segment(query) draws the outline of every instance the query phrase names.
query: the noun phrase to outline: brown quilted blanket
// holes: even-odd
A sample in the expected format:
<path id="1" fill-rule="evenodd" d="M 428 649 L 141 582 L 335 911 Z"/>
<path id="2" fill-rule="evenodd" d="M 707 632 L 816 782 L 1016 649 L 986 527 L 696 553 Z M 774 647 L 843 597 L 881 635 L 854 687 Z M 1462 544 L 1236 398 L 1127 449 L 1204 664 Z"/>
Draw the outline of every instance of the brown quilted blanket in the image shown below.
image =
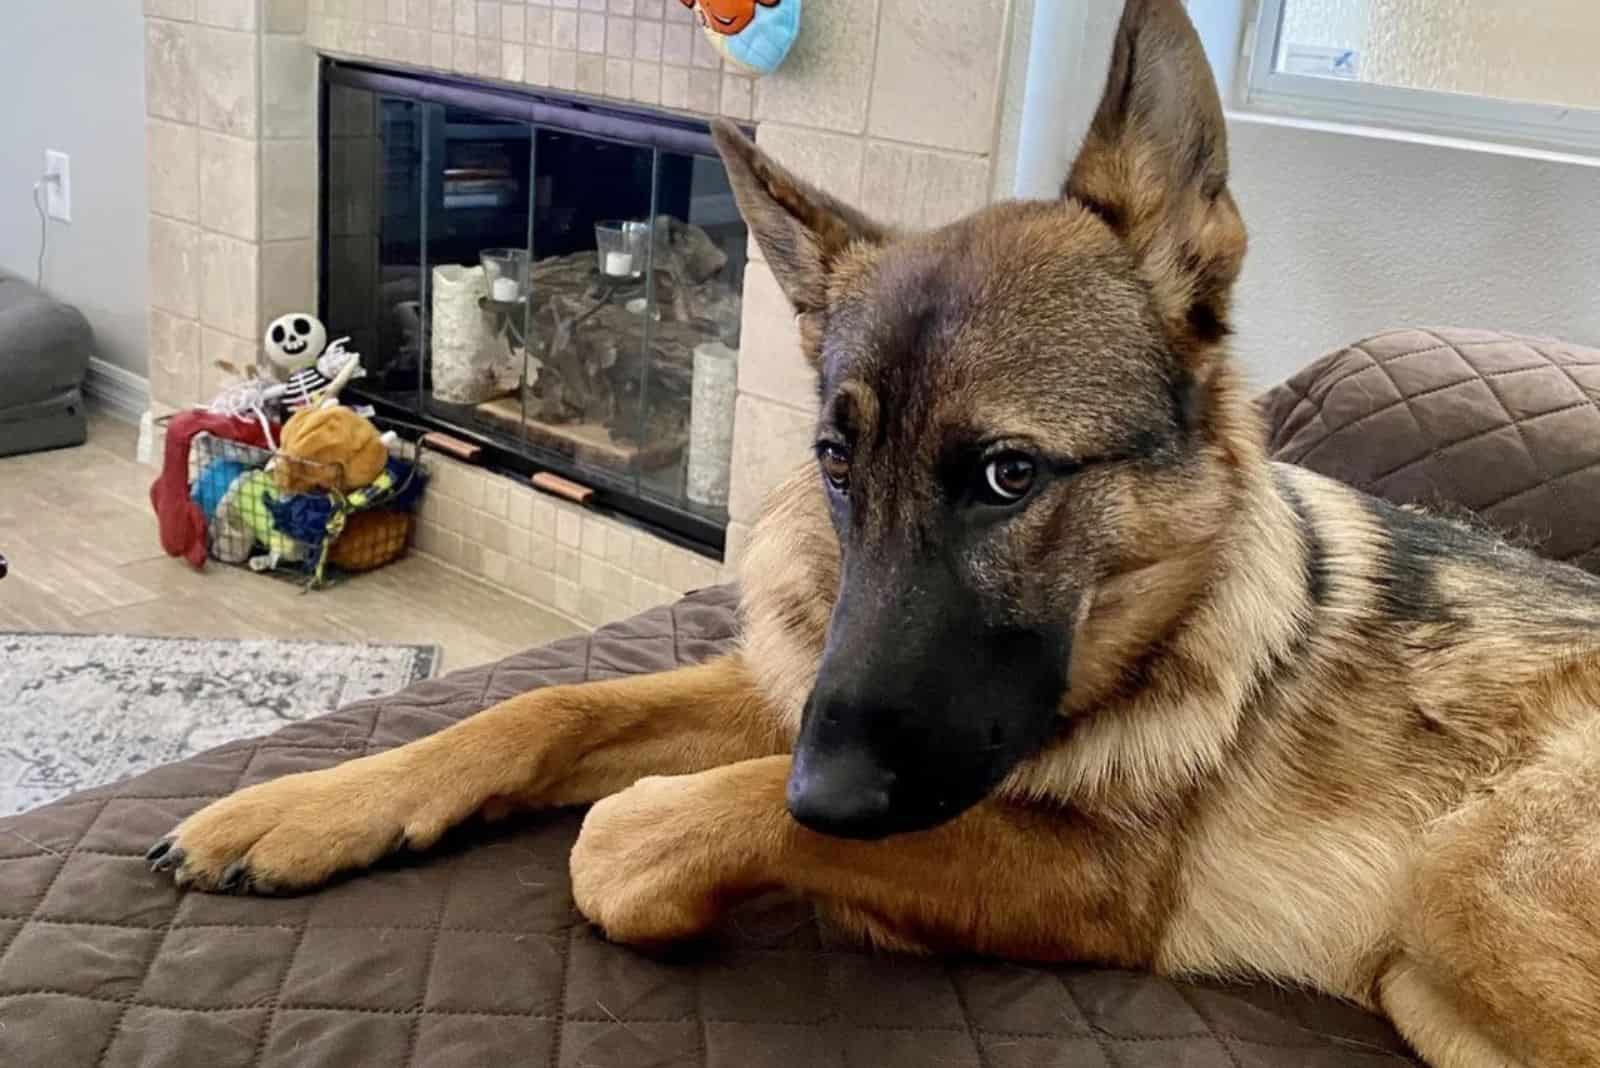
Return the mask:
<path id="1" fill-rule="evenodd" d="M 843 944 L 804 906 L 777 898 L 752 904 L 730 917 L 713 939 L 665 961 L 604 942 L 573 912 L 565 862 L 581 817 L 568 812 L 463 834 L 431 853 L 299 898 L 260 899 L 180 894 L 141 863 L 142 851 L 182 816 L 237 787 L 401 744 L 528 688 L 660 669 L 701 659 L 728 645 L 734 626 L 732 593 L 715 589 L 601 632 L 434 681 L 49 806 L 0 823 L 0 1065 L 193 1068 L 512 1065 L 572 1068 L 826 1068 L 1102 1066 L 1106 1068 L 1374 1068 L 1412 1064 L 1387 1025 L 1346 1004 L 1262 987 L 1189 986 L 1121 972 L 872 956 Z"/>
<path id="2" fill-rule="evenodd" d="M 1600 351 L 1545 338 L 1449 328 L 1387 332 L 1324 357 L 1263 397 L 1273 458 L 1302 465 L 1396 502 L 1473 513 L 1527 547 L 1596 572 L 1600 567 Z"/>

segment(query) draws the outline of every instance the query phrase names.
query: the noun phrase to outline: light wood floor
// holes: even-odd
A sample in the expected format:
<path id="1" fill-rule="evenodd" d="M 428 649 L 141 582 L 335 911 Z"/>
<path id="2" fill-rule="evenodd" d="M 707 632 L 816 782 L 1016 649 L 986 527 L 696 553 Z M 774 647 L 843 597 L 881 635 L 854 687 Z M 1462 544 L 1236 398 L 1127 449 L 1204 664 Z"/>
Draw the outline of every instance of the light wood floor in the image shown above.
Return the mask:
<path id="1" fill-rule="evenodd" d="M 320 591 L 305 593 L 295 584 L 212 563 L 201 573 L 163 553 L 147 493 L 156 471 L 134 461 L 137 427 L 95 415 L 85 447 L 0 459 L 0 553 L 10 561 L 10 576 L 0 581 L 0 630 L 119 633 L 216 638 L 272 637 L 431 643 L 441 646 L 445 671 L 469 666 L 576 633 L 574 624 L 416 553 L 389 567 Z"/>

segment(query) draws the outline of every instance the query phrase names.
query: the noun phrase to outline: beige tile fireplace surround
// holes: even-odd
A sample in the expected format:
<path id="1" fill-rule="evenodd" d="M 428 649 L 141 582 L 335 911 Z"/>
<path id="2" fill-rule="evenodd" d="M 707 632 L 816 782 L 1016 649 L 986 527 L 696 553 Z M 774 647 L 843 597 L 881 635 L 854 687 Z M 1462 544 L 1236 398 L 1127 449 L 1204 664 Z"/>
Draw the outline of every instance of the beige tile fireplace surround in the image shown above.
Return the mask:
<path id="1" fill-rule="evenodd" d="M 316 306 L 318 55 L 508 83 L 702 116 L 728 116 L 756 125 L 759 143 L 802 176 L 893 224 L 923 228 L 956 218 L 1007 189 L 1002 162 L 1026 49 L 1018 46 L 1033 0 L 805 0 L 801 38 L 783 69 L 759 80 L 726 68 L 680 0 L 144 0 L 148 121 L 151 396 L 159 412 L 211 397 L 222 382 L 216 362 L 254 363 L 264 325 L 285 312 Z M 722 565 L 625 524 L 554 500 L 518 481 L 439 458 L 437 479 L 419 526 L 418 548 L 587 625 L 601 624 L 716 579 Z M 808 455 L 815 386 L 799 355 L 792 316 L 769 269 L 757 257 L 746 270 L 727 559 L 734 562 L 765 491 Z"/>

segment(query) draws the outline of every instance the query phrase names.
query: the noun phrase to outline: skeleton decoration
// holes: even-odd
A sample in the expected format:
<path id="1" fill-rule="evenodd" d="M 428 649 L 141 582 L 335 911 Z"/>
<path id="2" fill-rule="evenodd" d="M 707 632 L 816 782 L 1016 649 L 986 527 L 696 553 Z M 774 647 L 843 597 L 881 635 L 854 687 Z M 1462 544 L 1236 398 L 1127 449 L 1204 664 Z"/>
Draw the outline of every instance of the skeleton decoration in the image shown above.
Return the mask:
<path id="1" fill-rule="evenodd" d="M 330 343 L 316 363 L 317 370 L 331 382 L 336 381 L 349 372 L 351 378 L 360 378 L 365 376 L 360 354 L 347 348 L 350 337 L 341 337 Z"/>
<path id="2" fill-rule="evenodd" d="M 279 318 L 269 325 L 265 338 L 267 357 L 283 376 L 287 376 L 304 367 L 314 365 L 326 347 L 327 335 L 324 325 L 315 317 L 305 313 L 293 313 Z"/>
<path id="3" fill-rule="evenodd" d="M 294 313 L 279 318 L 270 324 L 264 339 L 265 350 L 269 361 L 283 379 L 287 388 L 282 400 L 286 409 L 292 413 L 314 405 L 331 382 L 318 368 L 318 361 L 327 346 L 327 328 L 315 317 L 306 313 Z"/>

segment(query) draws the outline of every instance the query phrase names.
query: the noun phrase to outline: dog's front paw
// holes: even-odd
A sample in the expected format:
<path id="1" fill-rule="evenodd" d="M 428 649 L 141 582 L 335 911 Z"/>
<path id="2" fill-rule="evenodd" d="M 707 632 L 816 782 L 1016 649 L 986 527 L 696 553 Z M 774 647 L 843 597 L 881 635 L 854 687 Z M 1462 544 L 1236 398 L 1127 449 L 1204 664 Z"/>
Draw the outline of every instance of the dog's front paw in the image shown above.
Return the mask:
<path id="1" fill-rule="evenodd" d="M 312 888 L 343 872 L 365 867 L 404 846 L 422 848 L 433 843 L 454 822 L 391 754 L 381 754 L 329 769 L 297 774 L 253 786 L 212 804 L 186 819 L 145 854 L 154 871 L 172 871 L 177 885 L 214 892 L 284 893 Z"/>
<path id="2" fill-rule="evenodd" d="M 580 911 L 614 941 L 639 945 L 656 945 L 692 938 L 710 928 L 731 885 L 717 853 L 718 844 L 704 834 L 706 811 L 691 783 L 700 776 L 643 779 L 633 786 L 596 804 L 587 815 L 570 860 L 574 899 Z"/>

